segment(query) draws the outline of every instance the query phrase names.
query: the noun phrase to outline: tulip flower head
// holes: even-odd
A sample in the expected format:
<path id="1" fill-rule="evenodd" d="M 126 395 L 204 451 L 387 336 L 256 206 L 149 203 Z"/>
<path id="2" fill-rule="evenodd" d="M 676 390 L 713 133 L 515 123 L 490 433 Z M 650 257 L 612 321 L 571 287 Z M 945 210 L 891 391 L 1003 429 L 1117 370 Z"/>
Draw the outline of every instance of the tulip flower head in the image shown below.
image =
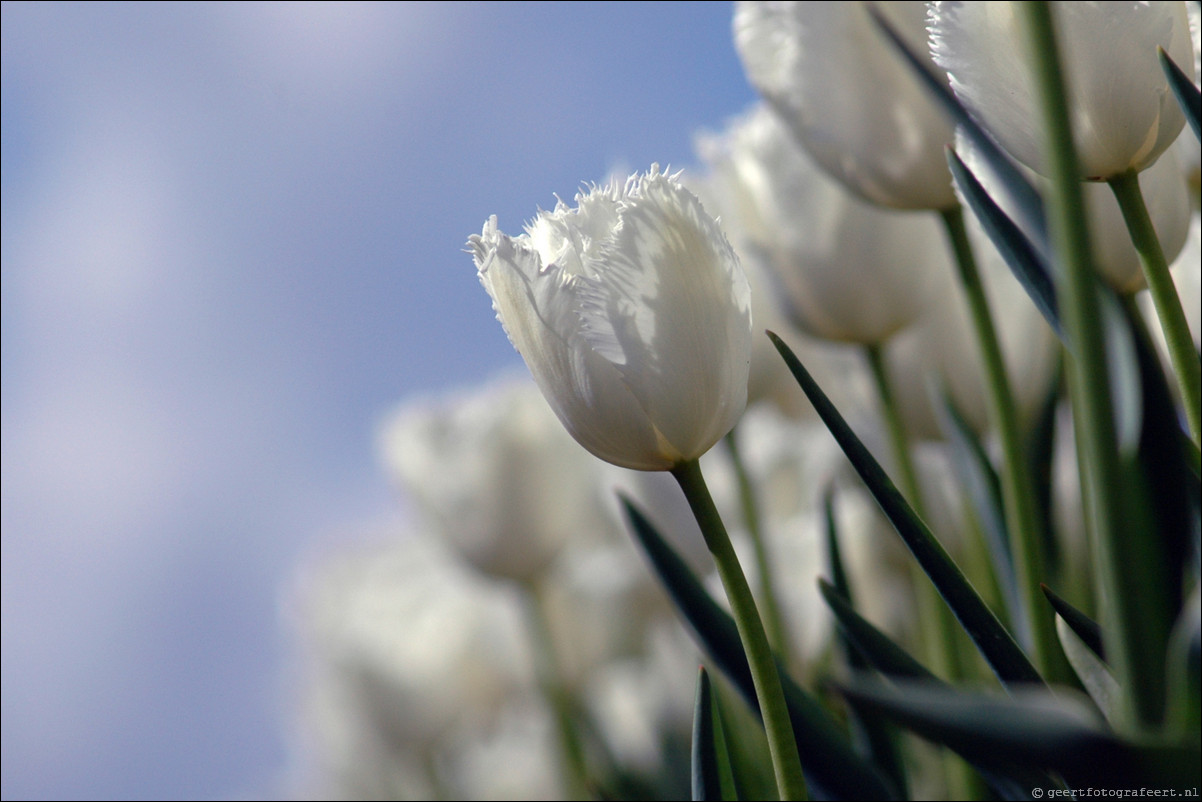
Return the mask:
<path id="1" fill-rule="evenodd" d="M 495 215 L 467 242 L 482 283 L 509 338 L 523 358 L 549 404 L 572 436 L 593 455 L 624 468 L 662 471 L 699 457 L 732 428 L 746 405 L 751 342 L 750 290 L 739 261 L 716 222 L 677 178 L 654 167 L 647 173 L 578 193 L 575 208 L 560 201 L 552 212 L 541 211 L 520 236 L 510 237 L 499 231 Z"/>
<path id="2" fill-rule="evenodd" d="M 785 120 L 816 163 L 848 189 L 873 204 L 903 209 L 937 210 L 953 207 L 955 200 L 943 150 L 953 139 L 953 127 L 872 21 L 863 2 L 774 2 L 737 2 L 733 24 L 736 46 L 750 83 Z M 877 2 L 876 7 L 917 52 L 926 52 L 925 2 Z"/>
<path id="3" fill-rule="evenodd" d="M 1173 142 L 1184 126 L 1184 117 L 1157 59 L 1158 45 L 1183 69 L 1192 69 L 1193 53 L 1185 2 L 1114 3 L 1110 2 L 1054 3 L 1076 147 L 1083 179 L 1106 180 L 1131 170 L 1140 171 L 1151 165 Z M 929 28 L 933 58 L 947 73 L 957 96 L 1014 158 L 1042 174 L 1043 137 L 1028 53 L 1013 3 L 938 2 L 931 5 Z"/>
<path id="4" fill-rule="evenodd" d="M 925 313 L 929 299 L 948 269 L 937 225 L 931 216 L 880 208 L 863 201 L 817 167 L 791 135 L 787 124 L 769 107 L 760 104 L 732 122 L 723 136 L 705 139 L 698 145 L 704 159 L 724 183 L 723 196 L 734 200 L 724 218 L 746 240 L 745 253 L 761 262 L 769 284 L 788 319 L 808 334 L 829 340 L 867 344 L 882 343 Z"/>

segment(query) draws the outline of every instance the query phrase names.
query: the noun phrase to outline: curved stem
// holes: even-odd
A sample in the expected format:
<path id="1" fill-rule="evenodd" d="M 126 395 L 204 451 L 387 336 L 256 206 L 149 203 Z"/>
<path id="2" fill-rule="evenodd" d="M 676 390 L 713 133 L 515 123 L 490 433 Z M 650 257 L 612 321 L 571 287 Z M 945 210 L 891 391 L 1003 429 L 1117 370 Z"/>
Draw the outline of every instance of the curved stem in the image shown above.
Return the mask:
<path id="1" fill-rule="evenodd" d="M 1039 585 L 1045 578 L 1043 521 L 1036 508 L 1036 494 L 1023 444 L 1017 408 L 988 301 L 964 223 L 962 209 L 957 206 L 941 214 L 967 300 L 971 319 L 984 367 L 989 415 L 1002 449 L 1001 479 L 1004 509 L 1022 605 L 1020 611 L 1025 624 L 1018 631 L 1029 633 L 1025 644 L 1038 670 L 1050 679 L 1056 678 L 1058 672 L 1052 671 L 1054 655 L 1059 654 L 1051 609 L 1045 602 Z"/>
<path id="2" fill-rule="evenodd" d="M 747 657 L 766 732 L 779 794 L 782 800 L 807 800 L 806 787 L 795 739 L 779 676 L 778 669 L 752 594 L 733 547 L 706 485 L 697 459 L 679 463 L 671 472 L 684 492 L 717 566 Z"/>
<path id="3" fill-rule="evenodd" d="M 777 599 L 771 561 L 764 538 L 755 494 L 736 437 L 737 427 L 727 434 L 725 439 L 736 476 L 743 516 L 752 543 L 759 581 L 759 604 L 761 608 L 765 627 L 771 645 L 787 663 L 791 652 Z"/>
<path id="4" fill-rule="evenodd" d="M 1111 178 L 1108 182 L 1118 202 L 1138 255 L 1166 342 L 1168 351 L 1180 391 L 1191 436 L 1195 443 L 1199 443 L 1202 426 L 1202 367 L 1188 327 L 1188 323 L 1167 262 L 1144 201 L 1137 173 L 1133 170 Z"/>

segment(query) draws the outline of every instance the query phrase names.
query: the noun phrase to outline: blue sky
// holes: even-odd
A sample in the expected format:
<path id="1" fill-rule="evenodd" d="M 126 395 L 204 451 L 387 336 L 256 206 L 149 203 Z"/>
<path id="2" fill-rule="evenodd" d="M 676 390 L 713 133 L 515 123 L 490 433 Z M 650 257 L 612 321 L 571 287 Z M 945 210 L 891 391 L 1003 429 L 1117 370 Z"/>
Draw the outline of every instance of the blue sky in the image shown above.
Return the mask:
<path id="1" fill-rule="evenodd" d="M 347 4 L 3 4 L 2 303 L 2 793 L 5 798 L 270 796 L 279 790 L 293 752 L 288 587 L 304 562 L 379 530 L 402 511 L 375 458 L 372 433 L 383 414 L 407 397 L 473 384 L 521 364 L 494 317 L 463 244 L 492 213 L 506 232 L 611 170 L 694 165 L 693 135 L 717 127 L 754 101 L 732 48 L 729 3 L 441 3 Z"/>

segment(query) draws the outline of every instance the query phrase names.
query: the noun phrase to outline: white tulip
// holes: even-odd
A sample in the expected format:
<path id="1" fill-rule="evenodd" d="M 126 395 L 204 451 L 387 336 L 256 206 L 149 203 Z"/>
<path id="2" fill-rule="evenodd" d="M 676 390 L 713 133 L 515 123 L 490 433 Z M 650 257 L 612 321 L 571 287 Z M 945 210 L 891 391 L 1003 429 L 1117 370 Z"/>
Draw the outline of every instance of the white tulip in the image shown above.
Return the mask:
<path id="1" fill-rule="evenodd" d="M 732 123 L 725 135 L 699 141 L 700 153 L 727 188 L 723 196 L 733 199 L 724 218 L 748 244 L 748 254 L 762 263 L 788 319 L 807 333 L 826 339 L 867 344 L 881 343 L 922 315 L 934 288 L 950 268 L 936 220 L 932 216 L 881 209 L 858 199 L 820 171 L 799 147 L 777 115 L 761 105 Z"/>
<path id="2" fill-rule="evenodd" d="M 1158 45 L 1184 70 L 1193 71 L 1193 53 L 1185 2 L 1059 2 L 1054 5 L 1074 137 L 1083 179 L 1103 180 L 1148 167 L 1173 143 L 1184 124 L 1184 115 L 1169 88 L 1157 56 Z M 935 61 L 948 73 L 954 93 L 1012 156 L 1042 174 L 1044 137 L 1027 44 L 1014 2 L 935 2 L 930 11 L 930 47 Z"/>
<path id="3" fill-rule="evenodd" d="M 698 199 L 655 165 L 648 173 L 577 194 L 575 209 L 560 201 L 552 212 L 541 212 L 517 238 L 498 230 L 495 216 L 468 243 L 483 285 L 491 297 L 498 317 L 555 413 L 574 438 L 595 456 L 619 466 L 641 470 L 666 470 L 699 457 L 732 428 L 745 407 L 752 336 L 749 287 L 734 251 Z"/>
<path id="4" fill-rule="evenodd" d="M 313 753 L 305 757 L 319 775 L 315 780 L 329 785 L 339 798 L 427 798 L 420 766 L 439 741 L 459 726 L 486 727 L 508 699 L 533 690 L 533 668 L 521 645 L 526 639 L 517 597 L 464 571 L 439 541 L 408 537 L 381 547 L 362 549 L 313 566 L 294 591 L 293 606 L 305 649 L 305 710 Z"/>
<path id="5" fill-rule="evenodd" d="M 735 43 L 750 82 L 788 123 L 815 161 L 852 191 L 874 204 L 906 209 L 949 209 L 955 202 L 943 148 L 953 140 L 953 126 L 872 21 L 863 3 L 857 2 L 737 2 L 734 20 Z M 878 9 L 918 54 L 926 53 L 925 2 L 877 2 Z"/>
<path id="6" fill-rule="evenodd" d="M 495 381 L 475 391 L 409 402 L 393 413 L 379 435 L 383 458 L 404 494 L 425 515 L 425 523 L 474 567 L 488 575 L 526 582 L 543 575 L 568 537 L 597 531 L 608 523 L 597 489 L 598 466 L 569 438 L 527 376 Z"/>

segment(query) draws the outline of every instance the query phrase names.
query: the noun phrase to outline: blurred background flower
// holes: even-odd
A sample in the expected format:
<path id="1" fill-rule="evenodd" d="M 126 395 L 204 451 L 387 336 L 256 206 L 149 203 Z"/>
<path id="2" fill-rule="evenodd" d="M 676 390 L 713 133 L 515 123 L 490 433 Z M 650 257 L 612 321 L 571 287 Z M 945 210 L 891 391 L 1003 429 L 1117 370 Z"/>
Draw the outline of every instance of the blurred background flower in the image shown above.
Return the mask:
<path id="1" fill-rule="evenodd" d="M 752 99 L 731 42 L 729 5 L 664 3 L 504 4 L 3 4 L 2 9 L 2 485 L 2 794 L 4 798 L 203 798 L 277 795 L 292 769 L 297 639 L 281 622 L 281 599 L 299 565 L 341 548 L 398 536 L 412 512 L 375 459 L 376 424 L 403 398 L 473 385 L 501 369 L 525 369 L 497 326 L 462 244 L 491 212 L 516 228 L 553 192 L 570 199 L 584 180 L 601 180 L 615 164 L 691 164 L 693 132 L 739 111 Z M 501 751 L 480 749 L 471 764 L 507 762 Z M 514 713 L 505 725 L 518 730 L 542 726 Z"/>

